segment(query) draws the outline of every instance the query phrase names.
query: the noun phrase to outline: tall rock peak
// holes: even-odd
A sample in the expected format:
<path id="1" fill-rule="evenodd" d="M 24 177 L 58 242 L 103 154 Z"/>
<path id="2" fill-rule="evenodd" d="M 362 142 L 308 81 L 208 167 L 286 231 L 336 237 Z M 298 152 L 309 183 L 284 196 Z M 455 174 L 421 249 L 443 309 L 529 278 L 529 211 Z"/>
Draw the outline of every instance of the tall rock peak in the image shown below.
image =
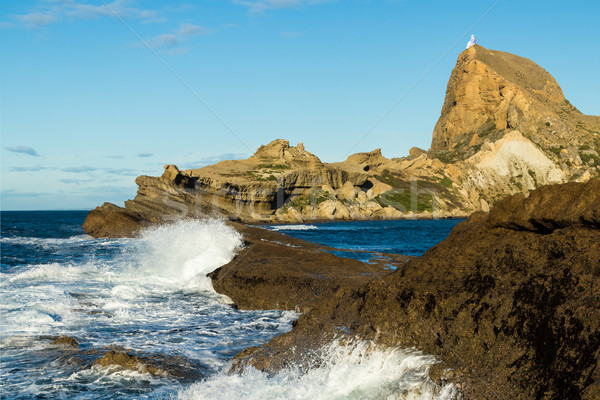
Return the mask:
<path id="1" fill-rule="evenodd" d="M 517 129 L 543 147 L 551 148 L 558 143 L 567 140 L 579 145 L 586 144 L 585 133 L 597 131 L 600 124 L 600 118 L 584 116 L 566 100 L 560 87 L 554 78 L 544 69 L 529 59 L 504 52 L 487 49 L 478 45 L 474 45 L 460 54 L 447 86 L 445 100 L 440 117 L 434 129 L 431 149 L 435 151 L 452 149 L 472 142 L 474 134 L 483 139 L 491 133 Z"/>

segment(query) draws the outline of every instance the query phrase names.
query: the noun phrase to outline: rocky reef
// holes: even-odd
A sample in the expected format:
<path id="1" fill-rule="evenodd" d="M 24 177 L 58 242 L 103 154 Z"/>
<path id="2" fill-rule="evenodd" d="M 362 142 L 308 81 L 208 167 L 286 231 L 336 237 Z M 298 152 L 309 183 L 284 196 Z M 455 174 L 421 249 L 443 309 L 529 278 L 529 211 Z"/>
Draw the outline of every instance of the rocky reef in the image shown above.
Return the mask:
<path id="1" fill-rule="evenodd" d="M 448 238 L 431 249 L 421 257 L 409 260 L 392 273 L 384 274 L 361 285 L 342 285 L 336 292 L 320 296 L 318 287 L 308 290 L 314 294 L 309 310 L 296 321 L 291 332 L 277 337 L 261 347 L 247 349 L 238 355 L 234 370 L 249 364 L 261 369 L 273 371 L 311 355 L 315 349 L 335 338 L 346 337 L 373 340 L 380 346 L 414 347 L 436 356 L 441 362 L 429 373 L 433 379 L 459 383 L 465 398 L 564 399 L 597 399 L 600 394 L 600 181 L 595 179 L 585 183 L 570 183 L 539 188 L 526 197 L 517 194 L 500 202 L 488 213 L 477 212 L 455 228 Z M 244 267 L 234 261 L 211 274 L 218 291 L 242 300 L 243 307 L 268 307 L 293 308 L 295 300 L 289 293 L 303 293 L 313 273 L 308 268 L 303 279 L 299 279 L 296 270 L 288 282 L 281 278 L 282 264 L 268 262 L 255 269 L 260 253 L 251 258 L 250 247 L 237 258 L 247 258 L 245 277 L 237 276 Z M 300 294 L 297 305 L 302 306 L 306 297 Z"/>
<path id="2" fill-rule="evenodd" d="M 78 340 L 71 336 L 63 335 L 59 336 L 43 336 L 39 337 L 41 343 L 46 343 L 46 347 L 41 347 L 38 351 L 44 354 L 44 358 L 50 359 L 52 363 L 60 363 L 75 371 L 102 368 L 106 368 L 112 372 L 127 370 L 137 371 L 142 374 L 167 377 L 185 382 L 191 382 L 206 377 L 206 366 L 179 355 L 171 355 L 160 353 L 150 353 L 129 349 L 116 345 L 97 347 L 90 347 L 89 343 L 85 343 L 81 347 Z"/>

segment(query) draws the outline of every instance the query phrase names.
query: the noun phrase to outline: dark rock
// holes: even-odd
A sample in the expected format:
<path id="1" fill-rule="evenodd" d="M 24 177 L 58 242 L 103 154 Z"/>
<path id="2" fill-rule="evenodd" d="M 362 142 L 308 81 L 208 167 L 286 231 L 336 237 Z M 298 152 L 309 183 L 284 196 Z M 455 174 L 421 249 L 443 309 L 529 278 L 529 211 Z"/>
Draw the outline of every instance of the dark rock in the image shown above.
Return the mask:
<path id="1" fill-rule="evenodd" d="M 79 344 L 77 340 L 74 338 L 69 336 L 63 335 L 55 337 L 51 337 L 52 341 L 51 342 L 52 345 L 58 345 L 79 348 Z"/>
<path id="2" fill-rule="evenodd" d="M 190 361 L 180 356 L 173 356 L 161 354 L 147 355 L 136 355 L 130 350 L 115 346 L 104 353 L 104 355 L 96 360 L 92 366 L 113 367 L 138 371 L 141 373 L 149 373 L 155 376 L 169 376 L 182 379 L 192 380 L 201 379 L 207 375 L 201 371 L 206 368 Z"/>
<path id="3" fill-rule="evenodd" d="M 216 291 L 228 295 L 242 309 L 276 309 L 305 311 L 311 308 L 313 303 L 321 296 L 330 297 L 342 286 L 360 286 L 377 277 L 388 275 L 390 271 L 385 269 L 384 264 L 404 265 L 406 259 L 400 258 L 393 260 L 386 258 L 381 259 L 382 263 L 367 264 L 353 259 L 335 256 L 317 245 L 283 235 L 279 233 L 232 223 L 233 227 L 244 236 L 246 243 L 245 248 L 229 263 L 208 274 Z"/>
<path id="4" fill-rule="evenodd" d="M 83 225 L 84 231 L 89 235 L 95 237 L 128 237 L 135 236 L 143 227 L 147 225 L 147 221 L 142 214 L 129 211 L 110 203 L 104 203 L 104 204 L 89 212 Z"/>
<path id="5" fill-rule="evenodd" d="M 517 196 L 507 199 L 489 214 L 477 213 L 456 227 L 447 239 L 395 272 L 361 286 L 343 286 L 331 296 L 322 296 L 294 324 L 292 331 L 277 337 L 261 347 L 247 349 L 238 355 L 236 368 L 248 364 L 273 372 L 291 362 L 302 362 L 315 348 L 340 335 L 342 327 L 352 336 L 373 340 L 381 346 L 415 347 L 438 357 L 442 361 L 433 371 L 438 379 L 450 377 L 452 381 L 459 383 L 466 398 L 557 399 L 594 399 L 600 395 L 600 230 L 597 224 L 597 212 L 600 202 L 598 180 L 584 184 L 555 185 L 534 191 L 527 200 Z M 441 373 L 448 368 L 452 368 L 453 374 Z M 292 294 L 296 287 L 290 286 L 288 290 Z"/>
<path id="6" fill-rule="evenodd" d="M 182 174 L 176 165 L 164 165 L 164 172 L 161 178 L 165 181 L 184 188 L 194 188 L 196 180 L 186 175 Z"/>

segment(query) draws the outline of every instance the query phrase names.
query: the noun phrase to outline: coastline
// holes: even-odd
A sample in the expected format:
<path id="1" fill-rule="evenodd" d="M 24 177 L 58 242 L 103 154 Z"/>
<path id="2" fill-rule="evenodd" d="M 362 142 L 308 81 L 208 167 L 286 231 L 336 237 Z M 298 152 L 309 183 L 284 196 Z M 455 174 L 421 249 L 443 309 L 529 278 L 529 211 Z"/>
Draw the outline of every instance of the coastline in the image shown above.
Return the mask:
<path id="1" fill-rule="evenodd" d="M 456 227 L 448 238 L 419 257 L 408 260 L 396 271 L 365 282 L 351 281 L 312 300 L 309 307 L 297 304 L 304 312 L 294 324 L 292 331 L 276 337 L 261 347 L 245 349 L 235 359 L 232 371 L 238 371 L 248 365 L 271 372 L 277 371 L 292 362 L 297 363 L 334 338 L 358 336 L 384 347 L 419 348 L 443 361 L 429 375 L 439 386 L 450 381 L 460 385 L 463 394 L 473 398 L 485 398 L 488 391 L 525 399 L 548 392 L 548 384 L 558 396 L 569 397 L 586 390 L 595 393 L 599 385 L 589 385 L 565 369 L 577 371 L 575 375 L 591 377 L 599 360 L 581 364 L 585 358 L 564 358 L 569 351 L 582 356 L 599 351 L 594 335 L 600 335 L 600 303 L 572 294 L 579 291 L 599 297 L 592 289 L 594 268 L 600 268 L 600 259 L 595 266 L 587 264 L 600 255 L 600 181 L 593 180 L 585 184 L 570 184 L 547 186 L 532 192 L 528 198 L 513 196 L 501 202 L 489 213 L 476 213 Z M 290 310 L 289 293 L 300 288 L 315 296 L 314 286 L 301 280 L 311 281 L 310 272 L 299 280 L 281 280 L 282 265 L 276 262 L 264 264 L 257 271 L 253 257 L 245 258 L 243 250 L 232 262 L 209 274 L 219 292 L 242 300 L 243 307 L 279 306 L 283 304 Z M 567 314 L 596 316 L 577 320 L 579 335 L 589 332 L 575 340 L 568 327 L 573 321 L 562 316 Z M 521 358 L 530 352 L 552 353 L 552 369 L 534 357 Z M 557 333 L 540 335 L 536 332 L 549 322 Z M 543 344 L 548 340 L 561 342 L 561 346 L 554 349 Z M 577 285 L 567 284 L 561 276 L 566 273 Z M 555 296 L 559 301 L 548 305 L 545 296 Z M 278 290 L 263 290 L 265 285 L 273 285 Z M 561 256 L 556 256 L 556 246 L 560 246 Z M 264 287 L 254 291 L 259 280 Z M 515 360 L 520 360 L 520 367 L 514 368 Z M 253 278 L 243 275 L 245 268 Z M 542 316 L 549 312 L 551 321 Z M 223 284 L 228 279 L 233 285 Z M 452 370 L 450 374 L 439 371 Z"/>

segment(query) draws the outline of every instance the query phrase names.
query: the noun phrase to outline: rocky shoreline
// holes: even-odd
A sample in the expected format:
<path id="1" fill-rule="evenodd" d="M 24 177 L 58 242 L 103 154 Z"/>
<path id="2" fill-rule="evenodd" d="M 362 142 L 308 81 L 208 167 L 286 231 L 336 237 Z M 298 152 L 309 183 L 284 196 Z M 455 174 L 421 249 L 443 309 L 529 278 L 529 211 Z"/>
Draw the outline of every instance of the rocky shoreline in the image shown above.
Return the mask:
<path id="1" fill-rule="evenodd" d="M 254 255 L 252 245 L 243 251 L 230 263 L 210 274 L 216 290 L 238 300 L 245 308 L 301 308 L 304 312 L 294 324 L 291 332 L 277 337 L 260 347 L 246 349 L 235 358 L 234 371 L 250 364 L 262 370 L 276 371 L 290 364 L 297 364 L 333 339 L 342 337 L 372 340 L 380 346 L 417 348 L 442 360 L 429 374 L 439 382 L 448 381 L 460 384 L 464 398 L 503 398 L 594 399 L 600 395 L 600 218 L 600 181 L 594 180 L 584 184 L 574 183 L 544 187 L 532 192 L 528 199 L 518 195 L 502 201 L 488 213 L 477 213 L 456 227 L 448 238 L 420 257 L 408 260 L 394 272 L 380 275 L 362 282 L 348 278 L 336 290 L 328 291 L 313 285 L 312 259 L 298 257 L 292 279 L 284 280 L 289 263 L 270 262 L 260 263 L 261 251 Z M 305 301 L 308 296 L 311 300 L 308 308 Z M 289 294 L 298 293 L 297 301 Z"/>
<path id="2" fill-rule="evenodd" d="M 209 274 L 215 290 L 230 297 L 239 308 L 296 310 L 302 313 L 290 332 L 276 337 L 262 346 L 245 349 L 234 359 L 233 372 L 250 365 L 272 373 L 290 365 L 304 365 L 314 352 L 336 339 L 373 341 L 379 347 L 417 348 L 441 361 L 428 372 L 435 383 L 454 382 L 466 399 L 600 399 L 600 167 L 600 117 L 583 115 L 565 99 L 559 86 L 545 70 L 528 59 L 475 45 L 461 54 L 449 81 L 443 111 L 434 131 L 431 151 L 412 148 L 408 157 L 388 159 L 379 150 L 351 155 L 343 162 L 327 164 L 305 149 L 303 143 L 293 146 L 281 138 L 261 147 L 249 159 L 225 161 L 199 169 L 185 170 L 167 164 L 162 177 L 138 176 L 138 194 L 123 207 L 107 203 L 89 212 L 83 227 L 91 237 L 133 237 L 146 227 L 187 218 L 221 217 L 244 236 L 245 246 L 232 261 Z M 448 238 L 417 258 L 383 254 L 384 261 L 368 264 L 328 253 L 326 248 L 245 224 L 348 220 L 457 217 L 470 216 L 456 227 Z M 393 273 L 386 267 L 387 263 L 398 267 Z"/>
<path id="3" fill-rule="evenodd" d="M 323 247 L 271 231 L 234 222 L 229 223 L 244 236 L 245 246 L 232 261 L 209 274 L 216 291 L 230 297 L 238 308 L 295 310 L 302 313 L 290 332 L 276 337 L 261 346 L 247 348 L 235 356 L 231 372 L 241 371 L 249 365 L 273 373 L 289 366 L 310 365 L 315 354 L 335 340 L 369 340 L 381 348 L 414 348 L 436 357 L 440 362 L 428 370 L 431 380 L 440 387 L 453 382 L 466 399 L 504 398 L 591 399 L 600 397 L 600 180 L 593 179 L 587 182 L 545 186 L 531 192 L 529 196 L 515 195 L 501 201 L 487 213 L 477 212 L 455 227 L 448 238 L 417 258 L 383 254 L 384 260 L 370 264 L 329 254 Z M 391 262 L 398 268 L 393 272 L 386 268 Z"/>

